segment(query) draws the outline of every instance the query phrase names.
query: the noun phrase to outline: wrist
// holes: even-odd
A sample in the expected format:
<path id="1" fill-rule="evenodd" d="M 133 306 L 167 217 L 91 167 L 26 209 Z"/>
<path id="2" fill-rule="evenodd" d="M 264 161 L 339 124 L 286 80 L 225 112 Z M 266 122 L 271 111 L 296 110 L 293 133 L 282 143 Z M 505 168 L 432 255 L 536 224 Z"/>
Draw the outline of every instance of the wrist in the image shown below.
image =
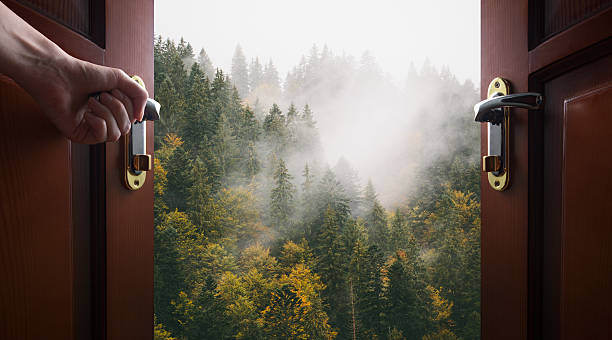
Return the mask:
<path id="1" fill-rule="evenodd" d="M 71 64 L 72 57 L 67 54 L 56 45 L 50 41 L 46 40 L 35 46 L 30 50 L 15 69 L 15 72 L 21 73 L 13 78 L 25 89 L 32 94 L 36 95 L 39 91 L 44 91 L 48 84 L 61 88 L 67 88 L 68 82 L 66 75 Z"/>

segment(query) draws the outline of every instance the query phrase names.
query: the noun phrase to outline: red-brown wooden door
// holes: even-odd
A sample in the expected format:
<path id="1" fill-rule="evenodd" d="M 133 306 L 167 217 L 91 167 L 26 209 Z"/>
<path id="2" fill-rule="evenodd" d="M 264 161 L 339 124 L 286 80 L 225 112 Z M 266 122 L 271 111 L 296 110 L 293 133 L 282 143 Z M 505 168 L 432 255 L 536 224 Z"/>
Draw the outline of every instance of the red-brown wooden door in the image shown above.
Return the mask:
<path id="1" fill-rule="evenodd" d="M 612 339 L 612 181 L 609 174 L 612 170 L 612 158 L 608 152 L 612 138 L 612 15 L 612 0 L 550 0 L 546 1 L 510 0 L 496 1 L 482 0 L 482 57 L 481 88 L 484 99 L 489 82 L 498 75 L 510 81 L 512 92 L 540 92 L 544 97 L 544 107 L 538 111 L 511 110 L 510 162 L 511 180 L 510 188 L 502 193 L 491 189 L 484 173 L 482 179 L 482 339 Z M 482 155 L 487 152 L 486 128 L 483 124 L 482 141 Z"/>
<path id="2" fill-rule="evenodd" d="M 67 140 L 46 120 L 33 100 L 10 79 L 0 75 L 0 269 L 0 339 L 152 339 L 153 316 L 153 174 L 149 173 L 144 187 L 137 191 L 128 191 L 123 185 L 121 142 L 92 146 L 74 144 Z M 7 6 L 73 56 L 96 63 L 124 69 L 127 73 L 141 75 L 150 93 L 153 97 L 153 0 L 84 0 L 78 1 L 2 0 Z M 153 149 L 153 126 L 149 121 L 147 148 Z"/>

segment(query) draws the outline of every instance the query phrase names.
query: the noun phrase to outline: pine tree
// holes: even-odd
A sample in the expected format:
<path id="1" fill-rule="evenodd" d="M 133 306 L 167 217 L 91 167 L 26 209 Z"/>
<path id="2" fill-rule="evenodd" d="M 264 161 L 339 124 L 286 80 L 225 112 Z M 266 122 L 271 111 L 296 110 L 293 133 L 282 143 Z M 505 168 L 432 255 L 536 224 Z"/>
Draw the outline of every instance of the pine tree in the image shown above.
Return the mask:
<path id="1" fill-rule="evenodd" d="M 178 237 L 177 230 L 167 220 L 156 227 L 154 235 L 155 250 L 154 257 L 154 311 L 160 323 L 164 325 L 173 333 L 179 327 L 172 314 L 173 310 L 170 302 L 177 297 L 180 291 L 184 289 L 184 278 L 180 266 L 180 255 L 177 249 Z"/>
<path id="2" fill-rule="evenodd" d="M 232 60 L 231 73 L 231 77 L 234 85 L 238 91 L 239 95 L 244 98 L 249 94 L 249 76 L 246 59 L 243 53 L 241 46 L 237 44 Z"/>
<path id="3" fill-rule="evenodd" d="M 385 314 L 387 319 L 386 322 L 390 328 L 398 328 L 407 339 L 421 339 L 427 329 L 427 315 L 426 311 L 427 303 L 427 295 L 425 291 L 426 286 L 424 282 L 424 268 L 422 260 L 419 257 L 419 251 L 415 241 L 412 239 L 408 248 L 406 251 L 397 251 L 394 256 L 392 264 L 388 268 L 388 274 L 389 285 L 386 293 L 388 305 Z"/>
<path id="4" fill-rule="evenodd" d="M 266 66 L 263 72 L 263 82 L 271 87 L 276 89 L 280 89 L 280 85 L 278 72 L 271 59 Z"/>
<path id="5" fill-rule="evenodd" d="M 303 112 L 302 119 L 305 123 L 307 127 L 312 128 L 314 128 L 316 123 L 315 123 L 312 111 L 307 103 L 304 107 Z"/>
<path id="6" fill-rule="evenodd" d="M 215 75 L 215 70 L 211 60 L 205 50 L 202 48 L 199 53 L 197 61 L 201 69 L 208 78 L 210 82 L 214 79 Z"/>
<path id="7" fill-rule="evenodd" d="M 351 211 L 358 212 L 361 205 L 361 201 L 360 197 L 361 195 L 360 180 L 357 172 L 344 157 L 341 156 L 333 170 L 342 186 L 344 188 L 346 196 L 352 198 L 350 205 Z"/>
<path id="8" fill-rule="evenodd" d="M 374 206 L 378 202 L 377 194 L 372 183 L 371 179 L 368 179 L 367 185 L 364 190 L 362 201 L 362 205 L 360 211 L 360 215 L 363 216 L 370 214 Z"/>
<path id="9" fill-rule="evenodd" d="M 194 64 L 191 70 L 189 78 L 186 84 L 189 88 L 186 99 L 185 118 L 180 126 L 185 142 L 185 148 L 190 152 L 197 153 L 202 140 L 205 137 L 211 138 L 215 133 L 216 127 L 216 118 L 209 115 L 210 95 L 210 85 L 206 77 L 197 64 Z"/>
<path id="10" fill-rule="evenodd" d="M 270 213 L 272 225 L 274 228 L 284 234 L 288 233 L 295 206 L 295 187 L 291 181 L 293 177 L 289 173 L 283 159 L 279 159 L 278 163 L 273 176 L 275 182 L 275 186 L 272 190 L 270 198 Z"/>
<path id="11" fill-rule="evenodd" d="M 387 218 L 385 209 L 376 200 L 370 213 L 366 217 L 366 224 L 368 232 L 368 237 L 370 244 L 375 244 L 380 246 L 383 250 L 387 250 L 389 247 L 388 240 L 389 242 L 389 231 Z"/>
<path id="12" fill-rule="evenodd" d="M 239 155 L 238 143 L 229 122 L 224 113 L 222 113 L 219 118 L 218 128 L 217 129 L 216 134 L 213 140 L 214 150 L 216 157 L 219 161 L 220 168 L 222 177 L 226 177 L 231 175 L 235 169 L 235 167 L 238 163 Z"/>
<path id="13" fill-rule="evenodd" d="M 408 241 L 412 236 L 409 231 L 405 217 L 398 208 L 397 208 L 391 220 L 390 240 L 393 246 L 393 250 L 405 249 L 408 245 Z"/>
<path id="14" fill-rule="evenodd" d="M 266 116 L 263 123 L 263 129 L 269 143 L 272 147 L 273 152 L 277 154 L 282 154 L 286 147 L 286 143 L 288 134 L 286 126 L 286 121 L 285 117 L 279 107 L 274 103 Z"/>
<path id="15" fill-rule="evenodd" d="M 182 145 L 177 146 L 169 157 L 165 165 L 165 169 L 168 171 L 167 176 L 167 186 L 172 189 L 167 191 L 164 196 L 164 199 L 170 211 L 173 211 L 177 209 L 180 211 L 186 211 L 189 194 L 188 190 L 192 186 L 191 173 L 191 160 L 188 154 L 183 147 Z"/>
<path id="16" fill-rule="evenodd" d="M 253 91 L 262 83 L 263 79 L 263 68 L 260 62 L 259 63 L 259 58 L 255 57 L 257 58 L 252 59 L 250 64 L 249 67 L 249 82 L 250 90 Z"/>
<path id="17" fill-rule="evenodd" d="M 350 297 L 348 293 L 347 276 L 347 253 L 342 235 L 341 225 L 336 212 L 329 204 L 325 211 L 323 223 L 318 237 L 317 258 L 317 270 L 326 286 L 324 293 L 332 326 L 339 327 L 345 332 L 350 324 L 349 319 Z"/>

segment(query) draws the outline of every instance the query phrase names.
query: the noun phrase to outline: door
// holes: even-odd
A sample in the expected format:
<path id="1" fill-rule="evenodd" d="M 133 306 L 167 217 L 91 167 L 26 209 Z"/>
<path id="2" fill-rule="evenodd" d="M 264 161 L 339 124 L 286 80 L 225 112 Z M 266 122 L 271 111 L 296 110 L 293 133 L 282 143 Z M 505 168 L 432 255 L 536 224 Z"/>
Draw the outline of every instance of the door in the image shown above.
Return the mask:
<path id="1" fill-rule="evenodd" d="M 0 75 L 0 235 L 0 339 L 152 339 L 153 299 L 153 174 L 149 173 L 144 187 L 137 191 L 129 191 L 122 184 L 123 175 L 122 141 L 92 146 L 73 144 L 62 136 L 44 117 L 33 100 L 9 78 Z M 73 56 L 96 63 L 121 68 L 144 79 L 150 95 L 153 96 L 153 2 L 149 0 L 128 1 L 108 0 L 88 0 L 70 1 L 4 0 L 7 6 Z M 152 150 L 153 126 L 148 121 L 147 150 Z"/>
<path id="2" fill-rule="evenodd" d="M 612 183 L 607 175 L 612 169 L 612 161 L 606 149 L 612 134 L 612 72 L 612 1 L 566 1 L 562 0 L 522 1 L 482 1 L 482 56 L 481 89 L 484 97 L 491 79 L 499 76 L 509 81 L 512 93 L 539 92 L 544 96 L 543 107 L 538 110 L 510 109 L 510 188 L 501 192 L 492 189 L 484 172 L 481 179 L 482 201 L 482 338 L 490 339 L 611 339 L 612 334 Z M 486 125 L 482 126 L 482 155 L 487 153 Z"/>

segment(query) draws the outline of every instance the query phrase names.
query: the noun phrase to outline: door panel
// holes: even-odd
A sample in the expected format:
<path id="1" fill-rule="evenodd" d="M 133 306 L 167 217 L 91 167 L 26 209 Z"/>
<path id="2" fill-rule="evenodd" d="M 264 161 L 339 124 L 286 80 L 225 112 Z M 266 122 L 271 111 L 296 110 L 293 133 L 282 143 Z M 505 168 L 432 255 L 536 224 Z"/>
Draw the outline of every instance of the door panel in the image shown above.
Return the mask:
<path id="1" fill-rule="evenodd" d="M 587 326 L 590 322 L 581 318 L 588 316 L 589 320 L 597 319 L 594 314 L 575 313 L 576 303 L 568 310 L 564 305 L 568 286 L 575 293 L 582 290 L 582 299 L 593 307 L 606 300 L 608 290 L 596 292 L 601 301 L 589 301 L 591 292 L 587 287 L 590 281 L 607 277 L 608 283 L 611 278 L 602 265 L 607 261 L 605 257 L 591 257 L 588 253 L 589 249 L 599 253 L 606 250 L 582 238 L 592 233 L 603 243 L 610 239 L 609 224 L 593 223 L 592 218 L 602 218 L 612 210 L 604 206 L 610 202 L 605 193 L 612 187 L 602 177 L 594 175 L 609 166 L 605 158 L 596 160 L 597 153 L 604 149 L 610 136 L 610 130 L 598 128 L 605 125 L 612 106 L 598 102 L 606 92 L 612 79 L 612 57 L 606 57 L 595 62 L 589 63 L 544 83 L 545 108 L 542 113 L 543 118 L 541 146 L 543 150 L 540 163 L 535 163 L 542 168 L 541 206 L 532 210 L 540 213 L 539 222 L 531 227 L 540 230 L 539 237 L 533 246 L 532 257 L 539 257 L 541 270 L 532 273 L 532 280 L 540 276 L 541 284 L 537 289 L 541 295 L 542 311 L 542 331 L 544 338 L 559 338 L 563 331 L 561 326 L 571 324 L 579 328 Z M 581 185 L 588 190 L 590 196 L 577 199 L 575 189 L 579 189 Z M 597 161 L 597 170 L 592 173 L 587 163 Z M 591 107 L 585 109 L 587 102 Z M 574 320 L 569 323 L 562 320 Z M 575 157 L 582 157 L 577 162 Z"/>
<path id="2" fill-rule="evenodd" d="M 492 78 L 500 76 L 510 81 L 512 93 L 534 91 L 544 94 L 544 108 L 538 111 L 512 110 L 509 116 L 513 130 L 510 138 L 511 188 L 503 192 L 492 191 L 485 176 L 482 183 L 482 338 L 487 339 L 609 339 L 611 335 L 612 235 L 612 182 L 601 175 L 612 168 L 612 161 L 601 159 L 612 133 L 606 126 L 611 121 L 612 48 L 611 1 L 582 1 L 578 2 L 546 1 L 548 18 L 533 8 L 542 8 L 542 1 L 482 1 L 482 77 L 481 88 L 485 89 Z M 543 41 L 536 40 L 545 24 L 549 24 L 554 35 Z M 486 129 L 482 130 L 483 155 L 486 151 Z M 531 44 L 529 52 L 527 41 L 529 36 Z"/>
<path id="3" fill-rule="evenodd" d="M 562 237 L 561 270 L 561 333 L 564 339 L 588 338 L 593 339 L 605 339 L 612 334 L 612 269 L 612 234 L 610 230 L 612 223 L 612 182 L 610 177 L 604 175 L 612 172 L 612 158 L 606 157 L 608 144 L 611 133 L 606 127 L 612 125 L 612 71 L 608 76 L 609 83 L 601 88 L 595 88 L 586 93 L 564 101 L 564 155 L 562 183 L 562 221 L 560 233 Z M 612 70 L 612 57 L 603 66 L 607 66 L 606 70 Z"/>
<path id="4" fill-rule="evenodd" d="M 0 74 L 0 169 L 0 263 L 5 273 L 0 281 L 0 339 L 151 339 L 153 319 L 152 295 L 153 287 L 153 192 L 153 173 L 149 174 L 144 188 L 133 193 L 122 186 L 122 143 L 110 143 L 91 146 L 70 143 L 44 117 L 32 99 L 11 80 Z M 73 56 L 92 62 L 122 68 L 130 74 L 137 74 L 144 78 L 151 95 L 153 87 L 153 3 L 149 0 L 124 2 L 116 0 L 89 1 L 89 19 L 90 25 L 103 18 L 101 36 L 107 41 L 95 41 L 95 29 L 90 27 L 91 36 L 76 27 L 79 21 L 58 23 L 39 8 L 35 10 L 16 1 L 4 0 L 5 5 Z M 153 125 L 149 123 L 148 150 L 153 151 Z M 49 10 L 62 9 L 61 2 L 53 2 Z"/>
<path id="5" fill-rule="evenodd" d="M 66 140 L 47 120 L 30 97 L 11 80 L 0 75 L 0 163 L 0 199 L 2 210 L 0 222 L 0 250 L 0 265 L 7 270 L 0 281 L 0 339 L 38 339 L 45 338 L 74 339 L 89 335 L 91 273 L 89 264 L 90 186 L 89 146 L 73 144 Z M 6 5 L 44 34 L 76 57 L 98 63 L 103 62 L 103 50 L 77 33 L 26 7 L 10 1 L 3 1 Z"/>
<path id="6" fill-rule="evenodd" d="M 586 18 L 610 6 L 609 0 L 546 0 L 537 2 L 537 6 L 543 6 L 543 17 L 542 24 L 544 28 L 543 35 L 541 39 L 542 41 L 564 30 Z"/>
<path id="7" fill-rule="evenodd" d="M 70 145 L 43 116 L 31 98 L 9 79 L 0 77 L 0 201 L 0 266 L 3 271 L 0 288 L 0 339 L 40 339 L 50 332 L 66 339 L 72 338 L 71 322 L 72 312 L 72 262 L 70 229 L 72 224 L 70 205 L 71 196 Z"/>
<path id="8" fill-rule="evenodd" d="M 56 1 L 34 0 L 18 0 L 18 2 L 31 8 L 49 17 L 75 31 L 80 33 L 100 46 L 104 47 L 104 32 L 105 24 L 104 20 L 105 4 L 105 0 L 64 0 Z"/>

